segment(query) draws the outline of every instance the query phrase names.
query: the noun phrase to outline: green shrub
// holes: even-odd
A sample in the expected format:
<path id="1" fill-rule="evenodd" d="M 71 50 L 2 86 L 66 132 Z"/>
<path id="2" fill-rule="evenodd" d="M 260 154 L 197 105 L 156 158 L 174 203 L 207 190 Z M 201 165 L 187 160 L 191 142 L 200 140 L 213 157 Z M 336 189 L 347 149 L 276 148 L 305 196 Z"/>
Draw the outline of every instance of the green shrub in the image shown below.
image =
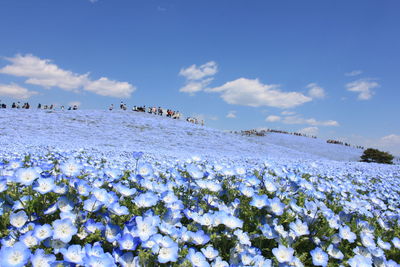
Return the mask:
<path id="1" fill-rule="evenodd" d="M 361 157 L 361 161 L 364 162 L 372 162 L 388 164 L 393 164 L 393 162 L 394 156 L 387 152 L 384 152 L 377 149 L 369 148 L 367 149 L 366 149 Z"/>

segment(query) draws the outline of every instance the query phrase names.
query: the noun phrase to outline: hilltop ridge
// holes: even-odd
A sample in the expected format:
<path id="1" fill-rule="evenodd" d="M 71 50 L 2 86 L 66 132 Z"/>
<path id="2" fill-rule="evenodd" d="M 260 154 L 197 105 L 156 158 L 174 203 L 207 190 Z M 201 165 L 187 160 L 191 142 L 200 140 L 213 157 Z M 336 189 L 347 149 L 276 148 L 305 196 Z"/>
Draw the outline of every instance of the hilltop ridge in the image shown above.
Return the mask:
<path id="1" fill-rule="evenodd" d="M 185 158 L 195 155 L 214 158 L 226 157 L 231 158 L 255 158 L 321 160 L 325 159 L 341 161 L 357 161 L 362 153 L 360 149 L 330 144 L 318 139 L 274 133 L 269 133 L 263 137 L 242 136 L 174 119 L 147 114 L 128 111 L 113 111 L 89 110 L 67 111 L 25 110 L 0 110 L 0 144 L 3 150 L 14 152 L 25 151 L 31 147 L 54 147 L 62 149 L 94 149 L 110 154 L 120 154 L 124 152 L 141 151 L 154 155 L 161 154 L 177 158 Z"/>

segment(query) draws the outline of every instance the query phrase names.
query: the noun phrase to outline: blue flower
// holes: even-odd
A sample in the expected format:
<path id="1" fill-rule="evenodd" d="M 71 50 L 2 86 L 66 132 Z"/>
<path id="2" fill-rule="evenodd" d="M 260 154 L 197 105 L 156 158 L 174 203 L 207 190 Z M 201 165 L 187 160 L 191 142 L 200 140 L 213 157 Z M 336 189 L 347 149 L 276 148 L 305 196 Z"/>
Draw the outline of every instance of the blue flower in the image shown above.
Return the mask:
<path id="1" fill-rule="evenodd" d="M 40 172 L 35 168 L 21 168 L 17 170 L 15 174 L 15 180 L 23 185 L 28 186 L 32 184 L 36 179 L 40 177 Z"/>
<path id="2" fill-rule="evenodd" d="M 205 257 L 201 252 L 196 252 L 192 247 L 191 249 L 190 247 L 189 252 L 186 257 L 191 263 L 194 267 L 208 267 L 209 265 Z"/>
<path id="3" fill-rule="evenodd" d="M 296 222 L 291 222 L 289 225 L 290 228 L 297 237 L 303 236 L 304 235 L 308 235 L 309 233 L 309 231 L 307 223 L 300 221 L 302 220 L 297 219 Z"/>
<path id="4" fill-rule="evenodd" d="M 313 264 L 316 266 L 323 266 L 323 267 L 327 266 L 329 257 L 327 253 L 326 253 L 319 247 L 316 248 L 310 252 L 310 253 L 312 257 Z"/>
<path id="5" fill-rule="evenodd" d="M 53 235 L 53 239 L 58 239 L 65 243 L 67 243 L 71 241 L 73 235 L 77 234 L 77 229 L 69 218 L 64 219 L 60 220 L 55 220 L 52 224 L 54 230 Z"/>
<path id="6" fill-rule="evenodd" d="M 40 178 L 36 180 L 36 183 L 34 187 L 32 188 L 36 191 L 42 194 L 45 194 L 53 190 L 55 187 L 54 179 L 52 178 Z"/>
<path id="7" fill-rule="evenodd" d="M 361 255 L 355 255 L 355 256 L 347 261 L 348 265 L 352 267 L 372 267 L 372 261 L 371 259 Z"/>
<path id="8" fill-rule="evenodd" d="M 36 225 L 34 229 L 33 230 L 33 234 L 38 240 L 42 241 L 49 237 L 53 235 L 53 230 L 50 225 L 46 224 L 42 225 Z"/>
<path id="9" fill-rule="evenodd" d="M 63 255 L 63 257 L 65 261 L 77 264 L 83 264 L 83 259 L 85 256 L 85 249 L 83 248 L 79 245 L 72 245 L 67 248 L 69 249 L 63 248 L 61 248 L 60 251 Z"/>
<path id="10" fill-rule="evenodd" d="M 251 200 L 250 205 L 255 207 L 259 209 L 261 209 L 266 206 L 268 205 L 269 201 L 268 197 L 265 195 L 254 195 Z"/>
<path id="11" fill-rule="evenodd" d="M 10 224 L 15 227 L 18 228 L 19 228 L 23 227 L 28 220 L 28 217 L 26 213 L 23 210 L 16 213 L 12 213 L 9 218 Z"/>
<path id="12" fill-rule="evenodd" d="M 18 242 L 13 245 L 13 246 L 9 247 L 3 246 L 2 247 L 0 251 L 0 266 L 5 267 L 20 267 L 25 266 L 28 262 L 29 258 L 31 254 L 30 250 L 22 243 Z"/>
<path id="13" fill-rule="evenodd" d="M 282 245 L 279 245 L 278 248 L 276 248 L 272 249 L 272 252 L 274 256 L 275 256 L 279 263 L 289 263 L 292 261 L 293 257 L 294 249 L 289 247 L 286 247 Z"/>
<path id="14" fill-rule="evenodd" d="M 279 198 L 275 197 L 275 198 L 269 201 L 269 208 L 274 214 L 279 216 L 283 214 L 285 206 L 285 204 L 281 202 Z"/>
<path id="15" fill-rule="evenodd" d="M 355 233 L 352 232 L 349 226 L 345 225 L 345 226 L 339 228 L 339 236 L 344 239 L 350 241 L 348 242 L 353 243 L 357 237 Z"/>
<path id="16" fill-rule="evenodd" d="M 34 267 L 44 267 L 49 266 L 56 261 L 56 259 L 55 255 L 51 254 L 45 254 L 45 251 L 42 249 L 37 249 L 35 252 L 35 254 L 31 255 L 30 260 L 33 266 Z"/>
<path id="17" fill-rule="evenodd" d="M 121 250 L 127 250 L 131 251 L 135 250 L 140 241 L 139 238 L 135 237 L 128 233 L 124 233 L 122 237 L 118 238 L 117 241 Z"/>
<path id="18" fill-rule="evenodd" d="M 133 152 L 132 155 L 135 160 L 139 160 L 143 155 L 143 152 Z"/>
<path id="19" fill-rule="evenodd" d="M 82 170 L 82 166 L 77 162 L 73 160 L 70 160 L 66 162 L 62 164 L 61 164 L 60 168 L 63 173 L 63 174 L 70 177 L 78 175 L 81 171 Z"/>

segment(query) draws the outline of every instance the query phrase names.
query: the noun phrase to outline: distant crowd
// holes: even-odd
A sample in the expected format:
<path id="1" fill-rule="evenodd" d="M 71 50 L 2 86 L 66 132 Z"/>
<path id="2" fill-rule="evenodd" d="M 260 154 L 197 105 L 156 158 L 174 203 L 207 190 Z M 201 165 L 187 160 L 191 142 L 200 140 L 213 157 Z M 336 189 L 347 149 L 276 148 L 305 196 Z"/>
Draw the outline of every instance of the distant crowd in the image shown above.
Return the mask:
<path id="1" fill-rule="evenodd" d="M 243 130 L 239 132 L 236 131 L 232 133 L 239 134 L 249 136 L 265 136 L 268 132 L 286 134 L 300 136 L 317 139 L 315 138 L 318 138 L 316 136 L 308 135 L 302 133 L 296 132 L 289 132 L 281 130 L 268 129 L 264 129 L 260 130 L 253 129 L 251 130 Z"/>
<path id="2" fill-rule="evenodd" d="M 30 109 L 31 107 L 31 105 L 27 102 L 22 104 L 19 102 L 14 102 L 11 104 L 11 108 L 14 109 Z M 51 110 L 55 110 L 55 107 L 57 107 L 53 104 L 49 105 L 42 105 L 40 102 L 37 107 L 37 109 Z M 78 108 L 78 106 L 76 105 L 72 105 L 67 108 L 69 110 L 77 110 Z M 7 104 L 4 103 L 0 103 L 0 108 L 5 109 L 7 108 Z M 65 108 L 62 104 L 59 109 L 64 110 Z"/>
<path id="3" fill-rule="evenodd" d="M 138 112 L 142 112 L 156 115 L 160 116 L 164 116 L 174 119 L 181 119 L 182 115 L 179 111 L 175 111 L 170 109 L 164 109 L 160 107 L 154 107 L 156 106 L 150 107 L 146 107 L 146 105 L 142 106 L 134 106 L 132 107 L 132 111 Z M 187 117 L 186 120 L 187 121 L 191 123 L 204 125 L 204 121 L 193 117 Z M 119 108 L 121 110 L 128 110 L 128 109 L 127 105 L 123 102 L 121 101 Z M 110 111 L 114 110 L 115 108 L 114 104 L 112 104 L 108 107 Z"/>
<path id="4" fill-rule="evenodd" d="M 316 136 L 308 135 L 302 133 L 294 132 L 289 132 L 281 130 L 268 129 L 264 129 L 260 130 L 253 129 L 251 130 L 243 130 L 239 132 L 237 131 L 233 131 L 233 133 L 238 134 L 249 136 L 265 136 L 268 132 L 286 134 L 305 137 L 312 138 L 316 139 L 317 137 Z M 360 149 L 364 150 L 363 146 L 356 145 L 352 145 L 348 143 L 331 139 L 325 141 L 330 144 L 337 144 Z"/>
<path id="5" fill-rule="evenodd" d="M 337 144 L 346 146 L 353 147 L 364 150 L 365 148 L 362 146 L 352 146 L 351 144 L 344 142 L 336 140 L 330 139 L 325 142 L 332 144 Z"/>

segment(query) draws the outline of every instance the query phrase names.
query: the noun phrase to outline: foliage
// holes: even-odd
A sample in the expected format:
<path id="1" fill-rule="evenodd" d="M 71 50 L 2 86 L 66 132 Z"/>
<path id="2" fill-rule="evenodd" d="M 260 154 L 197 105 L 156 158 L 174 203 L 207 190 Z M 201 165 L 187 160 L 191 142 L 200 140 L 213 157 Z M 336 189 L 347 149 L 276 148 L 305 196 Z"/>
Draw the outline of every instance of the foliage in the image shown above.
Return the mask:
<path id="1" fill-rule="evenodd" d="M 384 152 L 377 149 L 369 148 L 367 149 L 366 149 L 361 157 L 361 161 L 364 162 L 373 162 L 387 164 L 393 164 L 393 162 L 394 156 L 387 152 Z"/>

